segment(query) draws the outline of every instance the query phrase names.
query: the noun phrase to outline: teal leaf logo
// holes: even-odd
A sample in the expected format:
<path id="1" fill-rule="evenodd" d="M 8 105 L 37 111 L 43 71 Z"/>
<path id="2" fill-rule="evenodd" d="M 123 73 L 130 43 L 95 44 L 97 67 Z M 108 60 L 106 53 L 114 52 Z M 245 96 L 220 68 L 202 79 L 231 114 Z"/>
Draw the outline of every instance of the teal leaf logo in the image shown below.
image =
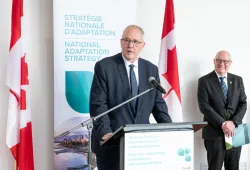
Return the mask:
<path id="1" fill-rule="evenodd" d="M 191 161 L 191 157 L 188 153 L 186 156 L 185 154 L 185 161 L 190 162 Z"/>
<path id="2" fill-rule="evenodd" d="M 184 149 L 180 148 L 178 150 L 178 155 L 180 156 L 184 156 Z"/>
<path id="3" fill-rule="evenodd" d="M 191 160 L 190 152 L 190 148 L 184 148 L 186 149 L 180 148 L 179 148 L 177 152 L 179 156 L 184 156 L 184 160 L 187 162 L 190 162 Z"/>
<path id="4" fill-rule="evenodd" d="M 93 78 L 93 74 L 92 72 L 84 71 L 66 71 L 65 74 L 65 87 L 66 99 L 70 107 L 77 112 L 81 113 L 82 114 L 88 114 L 89 112 L 89 104 L 90 90 Z"/>
<path id="5" fill-rule="evenodd" d="M 189 154 L 190 152 L 190 148 L 186 148 L 185 150 L 185 154 Z"/>

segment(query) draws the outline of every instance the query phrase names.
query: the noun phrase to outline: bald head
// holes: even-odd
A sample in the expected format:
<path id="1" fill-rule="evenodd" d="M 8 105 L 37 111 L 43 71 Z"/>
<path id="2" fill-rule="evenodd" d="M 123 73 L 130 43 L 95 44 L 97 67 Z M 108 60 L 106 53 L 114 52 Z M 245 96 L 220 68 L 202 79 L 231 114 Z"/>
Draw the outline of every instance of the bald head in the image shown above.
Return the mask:
<path id="1" fill-rule="evenodd" d="M 214 63 L 215 71 L 222 76 L 223 76 L 227 73 L 229 68 L 230 68 L 232 62 L 231 59 L 231 55 L 228 51 L 222 50 L 218 52 L 217 53 L 214 59 Z"/>
<path id="2" fill-rule="evenodd" d="M 216 59 L 220 57 L 221 56 L 227 56 L 230 61 L 231 59 L 231 55 L 228 51 L 222 50 L 218 52 L 217 51 L 215 58 Z"/>

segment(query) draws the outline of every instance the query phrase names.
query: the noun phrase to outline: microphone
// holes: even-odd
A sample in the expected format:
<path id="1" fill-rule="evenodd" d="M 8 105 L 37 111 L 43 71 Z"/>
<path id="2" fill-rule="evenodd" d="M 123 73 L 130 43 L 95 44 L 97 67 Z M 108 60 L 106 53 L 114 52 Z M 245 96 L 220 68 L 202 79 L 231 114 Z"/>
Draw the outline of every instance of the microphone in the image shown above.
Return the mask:
<path id="1" fill-rule="evenodd" d="M 161 93 L 166 94 L 166 92 L 164 88 L 156 81 L 154 77 L 150 77 L 149 80 L 150 83 L 157 89 L 161 92 Z"/>

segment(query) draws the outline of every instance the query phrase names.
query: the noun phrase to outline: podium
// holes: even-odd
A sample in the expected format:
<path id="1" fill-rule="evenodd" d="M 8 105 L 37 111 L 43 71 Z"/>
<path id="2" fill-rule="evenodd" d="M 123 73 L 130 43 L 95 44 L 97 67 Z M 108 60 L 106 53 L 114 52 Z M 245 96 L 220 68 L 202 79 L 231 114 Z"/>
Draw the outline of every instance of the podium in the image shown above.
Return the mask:
<path id="1" fill-rule="evenodd" d="M 207 122 L 183 122 L 181 123 L 170 123 L 148 124 L 139 124 L 125 125 L 121 127 L 111 136 L 108 139 L 101 143 L 101 146 L 108 145 L 114 145 L 120 147 L 120 170 L 156 170 L 160 169 L 179 170 L 193 170 L 194 146 L 194 133 L 200 129 L 207 125 Z"/>

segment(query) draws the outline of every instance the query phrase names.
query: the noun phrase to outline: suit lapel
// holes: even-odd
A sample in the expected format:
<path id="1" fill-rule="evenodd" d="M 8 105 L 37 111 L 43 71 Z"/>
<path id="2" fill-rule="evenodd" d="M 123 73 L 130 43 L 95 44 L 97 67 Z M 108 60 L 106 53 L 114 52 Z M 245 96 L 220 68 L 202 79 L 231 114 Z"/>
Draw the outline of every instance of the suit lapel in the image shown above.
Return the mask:
<path id="1" fill-rule="evenodd" d="M 221 97 L 226 104 L 226 100 L 223 93 L 219 80 L 215 72 L 216 71 L 213 71 L 210 77 L 213 84 L 216 88 Z"/>
<path id="2" fill-rule="evenodd" d="M 118 58 L 117 59 L 118 66 L 117 66 L 119 74 L 120 74 L 121 80 L 122 80 L 125 92 L 128 98 L 131 98 L 132 97 L 131 94 L 130 90 L 128 77 L 127 75 L 127 71 L 125 67 L 124 60 L 123 62 L 122 56 Z"/>
<path id="3" fill-rule="evenodd" d="M 139 81 L 139 85 L 138 94 L 139 94 L 146 90 L 147 86 L 146 85 L 145 80 L 147 80 L 146 74 L 144 66 L 139 58 L 138 65 L 138 69 Z M 137 114 L 138 114 L 142 104 L 143 103 L 144 95 L 143 95 L 139 97 L 137 101 Z"/>
<path id="4" fill-rule="evenodd" d="M 227 81 L 228 89 L 228 100 L 229 102 L 232 96 L 232 89 L 233 83 L 232 76 L 228 73 Z"/>
<path id="5" fill-rule="evenodd" d="M 116 60 L 118 65 L 117 66 L 118 72 L 122 81 L 124 88 L 127 98 L 128 99 L 132 98 L 131 90 L 130 89 L 128 77 L 126 68 L 125 67 L 124 61 L 123 60 L 122 55 L 120 55 L 116 58 L 118 59 Z M 132 114 L 133 110 L 131 104 L 131 102 L 129 102 L 130 107 L 132 111 L 131 113 L 130 111 L 132 117 L 134 117 L 133 114 L 133 112 Z"/>

